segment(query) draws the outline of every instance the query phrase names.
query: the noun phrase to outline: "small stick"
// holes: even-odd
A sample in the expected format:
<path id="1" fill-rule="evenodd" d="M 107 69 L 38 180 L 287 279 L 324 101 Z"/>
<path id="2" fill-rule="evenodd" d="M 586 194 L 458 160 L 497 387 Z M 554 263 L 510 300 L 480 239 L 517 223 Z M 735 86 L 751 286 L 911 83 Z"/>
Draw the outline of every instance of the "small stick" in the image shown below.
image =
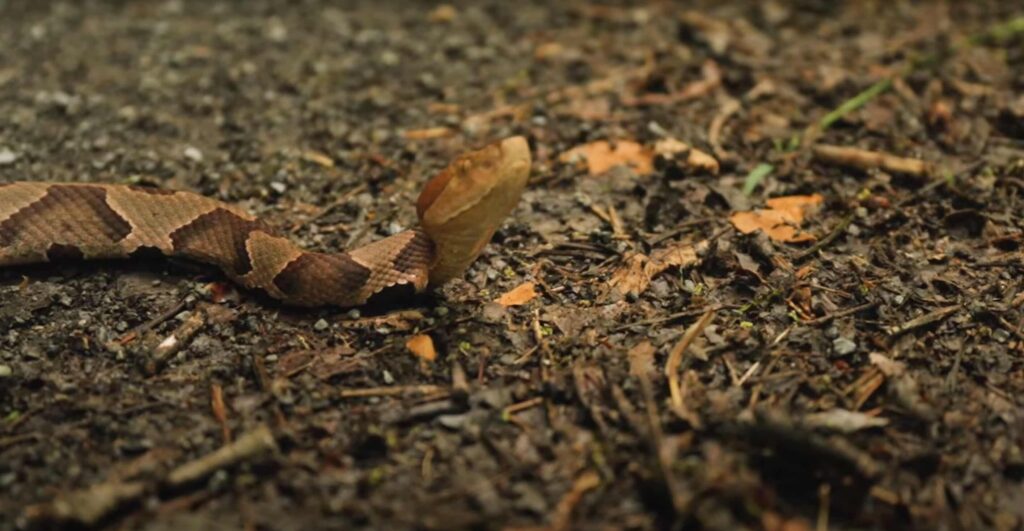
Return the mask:
<path id="1" fill-rule="evenodd" d="M 851 213 L 844 218 L 832 231 L 830 234 L 809 248 L 799 253 L 794 257 L 793 262 L 799 262 L 813 255 L 833 242 L 853 221 L 855 214 Z"/>
<path id="2" fill-rule="evenodd" d="M 222 436 L 225 444 L 231 443 L 232 438 L 230 428 L 227 421 L 227 409 L 223 397 L 223 392 L 222 387 L 215 383 L 211 385 L 211 408 L 214 416 L 220 425 L 222 430 Z"/>
<path id="3" fill-rule="evenodd" d="M 822 144 L 818 144 L 811 147 L 814 157 L 824 162 L 866 170 L 881 168 L 889 172 L 900 173 L 920 177 L 929 175 L 933 169 L 930 164 L 918 159 L 899 157 L 883 152 L 871 151 L 857 148 Z"/>
<path id="4" fill-rule="evenodd" d="M 700 308 L 683 311 L 656 318 L 632 322 L 612 328 L 608 332 L 614 333 L 636 326 L 641 326 L 658 324 L 686 317 L 690 317 L 702 314 L 707 311 L 717 311 L 725 309 L 734 309 L 740 307 L 737 305 L 718 305 L 711 308 Z"/>
<path id="5" fill-rule="evenodd" d="M 684 352 L 697 336 L 701 332 L 706 328 L 715 314 L 715 309 L 709 309 L 692 325 L 686 331 L 670 352 L 665 368 L 665 374 L 668 379 L 671 401 L 674 410 L 678 413 L 685 411 L 679 383 L 679 368 L 682 362 Z"/>
<path id="6" fill-rule="evenodd" d="M 514 404 L 510 405 L 503 409 L 502 414 L 502 418 L 506 418 L 517 413 L 537 406 L 543 404 L 544 401 L 544 397 L 536 397 Z"/>
<path id="7" fill-rule="evenodd" d="M 168 359 L 179 351 L 193 338 L 206 323 L 206 312 L 202 310 L 195 310 L 183 323 L 153 349 L 145 368 L 149 374 L 155 374 L 165 363 Z"/>
<path id="8" fill-rule="evenodd" d="M 447 388 L 435 385 L 424 384 L 424 385 L 391 386 L 389 387 L 377 387 L 358 389 L 344 389 L 340 391 L 341 398 L 357 398 L 376 397 L 399 396 L 409 394 L 430 395 L 448 392 Z"/>
<path id="9" fill-rule="evenodd" d="M 609 201 L 606 205 L 606 210 L 608 214 L 610 224 L 612 228 L 614 237 L 620 239 L 628 239 L 628 235 L 625 230 L 622 221 L 613 205 Z"/>
<path id="10" fill-rule="evenodd" d="M 835 319 L 849 316 L 865 310 L 871 309 L 879 305 L 880 301 L 873 301 L 832 313 L 827 315 L 812 319 L 803 321 L 802 324 L 810 326 L 815 326 L 828 323 Z"/>
<path id="11" fill-rule="evenodd" d="M 957 312 L 962 307 L 959 305 L 951 305 L 936 310 L 911 320 L 901 325 L 893 326 L 888 328 L 888 333 L 892 336 L 897 336 L 915 329 L 920 328 L 941 320 Z"/>
<path id="12" fill-rule="evenodd" d="M 115 480 L 93 486 L 87 489 L 60 495 L 51 502 L 27 507 L 24 513 L 29 520 L 43 520 L 68 523 L 73 522 L 89 527 L 93 526 L 119 507 L 142 497 L 158 486 L 148 481 L 125 481 Z M 160 486 L 168 490 L 179 488 L 203 478 L 217 470 L 231 466 L 245 460 L 276 451 L 277 445 L 271 430 L 264 424 L 240 437 L 233 443 L 226 445 L 213 452 L 172 470 Z"/>
<path id="13" fill-rule="evenodd" d="M 574 482 L 570 490 L 564 495 L 555 508 L 555 513 L 552 519 L 551 531 L 564 531 L 572 528 L 572 512 L 583 496 L 586 492 L 599 486 L 601 482 L 600 477 L 596 472 L 588 470 L 582 473 Z"/>
<path id="14" fill-rule="evenodd" d="M 179 487 L 200 479 L 216 471 L 233 465 L 247 459 L 277 451 L 277 446 L 275 438 L 269 427 L 265 425 L 260 425 L 255 429 L 242 435 L 235 442 L 223 446 L 215 451 L 200 458 L 180 466 L 171 471 L 167 478 L 166 485 L 172 488 Z"/>
<path id="15" fill-rule="evenodd" d="M 181 312 L 186 307 L 187 303 L 185 298 L 172 307 L 149 320 L 133 328 L 116 340 L 117 344 L 124 345 L 136 339 L 139 335 L 151 329 L 160 323 L 171 318 Z"/>

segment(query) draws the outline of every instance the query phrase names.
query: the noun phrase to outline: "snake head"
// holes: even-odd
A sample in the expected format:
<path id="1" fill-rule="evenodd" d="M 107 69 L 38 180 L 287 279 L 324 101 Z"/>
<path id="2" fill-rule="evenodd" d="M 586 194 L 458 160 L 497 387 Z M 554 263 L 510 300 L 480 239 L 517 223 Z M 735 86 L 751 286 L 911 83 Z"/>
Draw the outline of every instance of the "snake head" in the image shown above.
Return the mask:
<path id="1" fill-rule="evenodd" d="M 477 257 L 503 221 L 517 205 L 530 173 L 531 155 L 526 139 L 521 136 L 514 136 L 462 155 L 426 184 L 417 201 L 417 211 L 422 227 L 435 245 L 435 257 L 429 273 L 429 285 L 438 286 L 462 273 Z"/>

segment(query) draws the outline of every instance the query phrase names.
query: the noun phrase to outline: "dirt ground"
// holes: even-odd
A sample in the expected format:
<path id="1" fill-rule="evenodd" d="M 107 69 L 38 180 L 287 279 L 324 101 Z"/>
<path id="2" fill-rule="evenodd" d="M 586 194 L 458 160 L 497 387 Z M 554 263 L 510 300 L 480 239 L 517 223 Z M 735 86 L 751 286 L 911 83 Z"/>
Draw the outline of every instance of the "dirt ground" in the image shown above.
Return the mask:
<path id="1" fill-rule="evenodd" d="M 768 2 L 642 3 L 491 1 L 439 5 L 422 2 L 36 2 L 0 0 L 0 182 L 22 180 L 132 183 L 195 191 L 249 208 L 311 249 L 328 250 L 363 244 L 415 223 L 414 200 L 423 181 L 458 153 L 513 134 L 528 136 L 535 157 L 531 182 L 520 206 L 468 274 L 431 295 L 358 310 L 296 311 L 234 287 L 212 269 L 168 260 L 62 264 L 0 270 L 0 529 L 74 524 L 116 529 L 852 529 L 1023 529 L 1024 520 L 1024 287 L 1022 253 L 1024 168 L 1024 8 L 1011 2 Z M 405 344 L 429 335 L 437 359 Z"/>

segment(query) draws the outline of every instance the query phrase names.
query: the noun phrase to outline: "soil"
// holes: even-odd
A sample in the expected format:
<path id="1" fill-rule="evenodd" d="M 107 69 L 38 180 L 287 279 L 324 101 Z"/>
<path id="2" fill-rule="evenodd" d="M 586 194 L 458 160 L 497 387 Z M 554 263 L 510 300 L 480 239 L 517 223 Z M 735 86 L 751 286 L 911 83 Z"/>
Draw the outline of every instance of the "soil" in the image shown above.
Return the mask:
<path id="1" fill-rule="evenodd" d="M 1024 288 L 1022 255 L 1024 155 L 1024 10 L 1012 2 L 604 2 L 486 1 L 436 5 L 425 2 L 32 2 L 0 0 L 0 182 L 19 180 L 133 183 L 200 192 L 251 209 L 313 250 L 363 244 L 415 224 L 414 200 L 423 181 L 459 153 L 515 133 L 529 137 L 535 159 L 530 187 L 517 210 L 466 276 L 428 295 L 361 309 L 292 310 L 234 287 L 209 268 L 157 259 L 110 263 L 65 263 L 0 270 L 0 529 L 76 524 L 103 528 L 388 529 L 1024 529 Z M 811 197 L 795 243 L 766 230 L 742 233 L 729 217 L 789 196 Z M 428 334 L 436 352 L 413 353 L 406 342 Z M 847 149 L 839 159 L 821 155 L 821 144 Z M 563 154 L 580 147 L 586 162 Z"/>

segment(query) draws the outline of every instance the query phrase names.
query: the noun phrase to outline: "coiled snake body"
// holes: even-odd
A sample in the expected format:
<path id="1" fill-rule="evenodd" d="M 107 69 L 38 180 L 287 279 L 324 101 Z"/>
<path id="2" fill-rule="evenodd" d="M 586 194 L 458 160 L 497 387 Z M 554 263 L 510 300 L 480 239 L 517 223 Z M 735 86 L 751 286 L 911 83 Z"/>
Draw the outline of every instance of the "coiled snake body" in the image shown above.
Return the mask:
<path id="1" fill-rule="evenodd" d="M 0 183 L 0 266 L 56 261 L 68 257 L 84 259 L 126 258 L 143 249 L 154 249 L 165 255 L 185 258 L 217 266 L 230 278 L 247 288 L 261 290 L 287 304 L 301 306 L 353 306 L 365 303 L 372 296 L 391 286 L 410 285 L 419 293 L 430 284 L 436 286 L 464 272 L 518 202 L 530 171 L 530 152 L 524 137 L 513 137 L 461 156 L 426 184 L 416 204 L 420 226 L 347 252 L 323 253 L 303 250 L 245 211 L 225 203 L 188 192 L 105 184 L 68 184 L 29 182 Z"/>

